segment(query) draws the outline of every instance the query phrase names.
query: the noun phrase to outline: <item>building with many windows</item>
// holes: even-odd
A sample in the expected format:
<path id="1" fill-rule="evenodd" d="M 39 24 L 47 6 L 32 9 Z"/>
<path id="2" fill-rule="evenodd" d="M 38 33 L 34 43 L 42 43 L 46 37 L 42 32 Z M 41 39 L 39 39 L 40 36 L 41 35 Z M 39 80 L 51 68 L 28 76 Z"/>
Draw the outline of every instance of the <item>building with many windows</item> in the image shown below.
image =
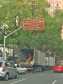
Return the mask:
<path id="1" fill-rule="evenodd" d="M 50 6 L 48 9 L 46 9 L 51 16 L 55 15 L 54 14 L 54 12 L 57 8 L 59 10 L 63 10 L 63 0 L 46 0 L 49 2 Z M 61 36 L 63 40 L 63 27 L 62 25 L 62 29 Z"/>
<path id="2" fill-rule="evenodd" d="M 50 7 L 46 10 L 48 10 L 49 14 L 53 16 L 55 10 L 58 9 L 62 10 L 63 8 L 63 0 L 46 0 L 50 3 Z"/>

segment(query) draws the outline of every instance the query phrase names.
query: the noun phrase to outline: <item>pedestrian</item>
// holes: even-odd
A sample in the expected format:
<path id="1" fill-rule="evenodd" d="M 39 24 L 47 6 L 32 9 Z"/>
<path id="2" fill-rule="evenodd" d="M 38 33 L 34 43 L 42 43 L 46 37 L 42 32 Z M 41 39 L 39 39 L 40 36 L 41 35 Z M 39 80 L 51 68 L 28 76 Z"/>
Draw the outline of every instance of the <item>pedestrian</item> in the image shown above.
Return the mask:
<path id="1" fill-rule="evenodd" d="M 30 55 L 29 53 L 29 57 L 26 62 L 26 63 L 30 63 L 30 62 L 32 59 L 31 53 Z"/>

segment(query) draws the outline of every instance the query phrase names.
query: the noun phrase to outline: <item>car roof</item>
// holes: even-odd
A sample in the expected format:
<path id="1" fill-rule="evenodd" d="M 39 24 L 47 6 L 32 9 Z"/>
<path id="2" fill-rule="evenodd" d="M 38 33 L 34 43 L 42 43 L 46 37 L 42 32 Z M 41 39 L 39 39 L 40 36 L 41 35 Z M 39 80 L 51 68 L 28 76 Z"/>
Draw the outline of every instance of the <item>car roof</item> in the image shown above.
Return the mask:
<path id="1" fill-rule="evenodd" d="M 8 62 L 13 63 L 15 62 L 3 60 L 0 60 L 0 62 Z"/>

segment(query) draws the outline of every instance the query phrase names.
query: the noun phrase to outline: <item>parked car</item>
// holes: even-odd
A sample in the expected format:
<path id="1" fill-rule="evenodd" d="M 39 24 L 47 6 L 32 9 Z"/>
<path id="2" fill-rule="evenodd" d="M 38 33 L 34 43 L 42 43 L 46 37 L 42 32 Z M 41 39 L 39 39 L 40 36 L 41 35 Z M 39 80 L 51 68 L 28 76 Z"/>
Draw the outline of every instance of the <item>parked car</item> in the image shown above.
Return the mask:
<path id="1" fill-rule="evenodd" d="M 17 69 L 18 73 L 27 73 L 27 69 L 23 66 L 19 64 L 15 64 L 15 65 Z"/>
<path id="2" fill-rule="evenodd" d="M 56 72 L 63 72 L 63 65 L 56 65 L 55 67 L 54 65 L 53 71 Z"/>
<path id="3" fill-rule="evenodd" d="M 6 61 L 0 60 L 0 78 L 2 78 L 7 81 L 9 78 L 18 78 L 19 76 L 18 72 L 15 66 L 13 65 L 15 64 L 9 61 Z"/>

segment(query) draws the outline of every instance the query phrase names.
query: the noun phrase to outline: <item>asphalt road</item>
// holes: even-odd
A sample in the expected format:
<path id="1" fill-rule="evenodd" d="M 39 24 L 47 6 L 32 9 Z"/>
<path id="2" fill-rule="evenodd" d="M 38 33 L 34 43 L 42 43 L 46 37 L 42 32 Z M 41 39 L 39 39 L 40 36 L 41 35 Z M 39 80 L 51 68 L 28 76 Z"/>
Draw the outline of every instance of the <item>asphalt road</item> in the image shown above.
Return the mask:
<path id="1" fill-rule="evenodd" d="M 7 81 L 2 81 L 4 80 L 0 79 L 0 84 L 63 84 L 63 73 L 55 73 L 52 71 L 48 71 L 50 70 L 42 72 L 37 73 L 33 73 L 23 74 L 19 75 L 19 78 L 17 79 L 10 79 Z"/>

